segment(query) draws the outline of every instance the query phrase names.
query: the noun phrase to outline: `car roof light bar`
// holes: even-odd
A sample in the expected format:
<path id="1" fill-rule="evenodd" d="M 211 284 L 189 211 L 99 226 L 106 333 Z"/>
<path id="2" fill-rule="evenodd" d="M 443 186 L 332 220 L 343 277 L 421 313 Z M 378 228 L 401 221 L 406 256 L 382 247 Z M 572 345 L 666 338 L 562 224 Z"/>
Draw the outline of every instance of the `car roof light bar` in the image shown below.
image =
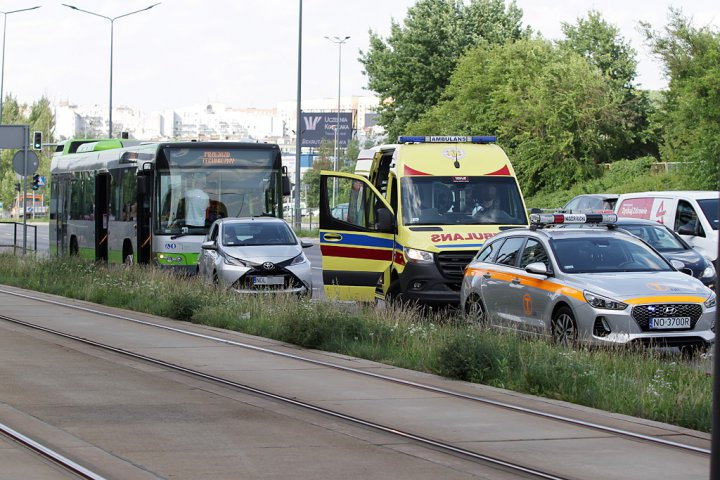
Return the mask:
<path id="1" fill-rule="evenodd" d="M 617 214 L 599 213 L 580 214 L 558 213 L 534 213 L 530 215 L 531 223 L 537 225 L 566 224 L 601 224 L 608 225 L 617 223 Z"/>
<path id="2" fill-rule="evenodd" d="M 496 136 L 398 136 L 398 143 L 468 143 L 481 144 L 494 143 L 498 140 Z"/>

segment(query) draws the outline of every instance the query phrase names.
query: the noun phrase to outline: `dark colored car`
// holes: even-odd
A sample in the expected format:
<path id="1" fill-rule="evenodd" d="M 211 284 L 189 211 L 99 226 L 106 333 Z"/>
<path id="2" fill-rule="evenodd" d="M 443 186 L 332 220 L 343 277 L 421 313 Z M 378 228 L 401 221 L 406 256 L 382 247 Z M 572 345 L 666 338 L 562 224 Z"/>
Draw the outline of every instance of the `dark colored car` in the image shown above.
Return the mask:
<path id="1" fill-rule="evenodd" d="M 584 211 L 588 210 L 599 211 L 604 210 L 613 211 L 617 200 L 619 196 L 618 194 L 583 194 L 575 197 L 566 204 L 563 208 L 564 211 Z"/>
<path id="2" fill-rule="evenodd" d="M 669 261 L 678 260 L 686 266 L 680 270 L 698 279 L 712 290 L 717 280 L 717 275 L 713 263 L 688 244 L 676 233 L 661 223 L 649 220 L 629 218 L 618 218 L 615 224 L 617 228 L 625 231 L 641 239 L 650 245 Z"/>

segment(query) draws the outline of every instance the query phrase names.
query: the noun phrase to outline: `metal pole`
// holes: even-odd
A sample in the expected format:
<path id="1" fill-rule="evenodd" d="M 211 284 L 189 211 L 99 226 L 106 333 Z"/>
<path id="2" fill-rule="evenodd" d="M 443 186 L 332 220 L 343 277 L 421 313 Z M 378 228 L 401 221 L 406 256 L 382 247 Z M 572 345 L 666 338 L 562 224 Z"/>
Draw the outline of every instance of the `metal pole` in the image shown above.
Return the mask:
<path id="1" fill-rule="evenodd" d="M 25 139 L 23 149 L 24 160 L 23 169 L 23 197 L 22 201 L 23 221 L 23 256 L 26 255 L 27 245 L 27 211 L 26 207 L 27 193 L 27 158 L 29 139 L 29 126 L 25 126 L 24 139 Z"/>
<path id="2" fill-rule="evenodd" d="M 3 38 L 2 53 L 2 65 L 0 68 L 1 72 L 0 73 L 0 125 L 2 124 L 3 106 L 4 96 L 4 71 L 5 49 L 6 30 L 7 22 L 7 15 L 20 12 L 33 10 L 41 7 L 39 6 L 36 6 L 28 8 L 5 12 L 1 12 L 4 16 Z"/>
<path id="3" fill-rule="evenodd" d="M 712 348 L 713 366 L 712 370 L 713 380 L 713 405 L 712 410 L 713 414 L 712 421 L 712 425 L 710 477 L 711 480 L 720 480 L 720 354 L 717 348 L 717 328 L 720 324 L 720 305 L 716 304 L 715 327 L 716 332 L 715 341 Z M 716 282 L 715 287 L 716 298 L 720 298 L 720 282 Z M 718 244 L 718 260 L 715 265 L 720 265 L 720 241 Z M 720 202 L 718 205 L 718 215 L 720 219 Z"/>
<path id="4" fill-rule="evenodd" d="M 334 171 L 338 171 L 339 157 L 339 137 L 340 119 L 341 97 L 341 58 L 342 42 L 338 42 L 338 49 L 339 53 L 338 62 L 338 97 L 337 112 L 335 130 L 335 152 Z M 336 197 L 337 191 L 337 177 L 333 177 L 333 208 L 337 203 Z"/>
<path id="5" fill-rule="evenodd" d="M 302 0 L 299 1 L 298 46 L 297 98 L 296 113 L 296 157 L 295 180 L 295 202 L 294 225 L 297 230 L 301 229 L 300 202 L 301 178 L 300 174 L 301 162 L 301 91 L 302 53 Z"/>
<path id="6" fill-rule="evenodd" d="M 5 49 L 6 28 L 7 22 L 7 14 L 4 14 L 3 40 L 2 53 L 2 64 L 0 76 L 0 124 L 2 124 L 3 107 L 4 95 L 3 91 L 4 87 L 4 71 Z"/>
<path id="7" fill-rule="evenodd" d="M 115 18 L 110 20 L 111 25 L 110 46 L 110 76 L 109 107 L 109 131 L 108 138 L 112 138 L 112 128 L 113 124 L 112 120 L 113 106 L 112 96 L 113 90 L 113 50 L 114 28 L 114 22 Z"/>

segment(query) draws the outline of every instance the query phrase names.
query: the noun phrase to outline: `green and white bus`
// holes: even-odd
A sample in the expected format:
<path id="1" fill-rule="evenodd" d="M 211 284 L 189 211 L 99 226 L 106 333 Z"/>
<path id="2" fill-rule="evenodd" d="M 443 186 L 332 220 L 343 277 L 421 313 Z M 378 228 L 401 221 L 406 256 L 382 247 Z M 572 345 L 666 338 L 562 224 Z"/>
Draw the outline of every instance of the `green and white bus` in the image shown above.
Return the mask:
<path id="1" fill-rule="evenodd" d="M 184 142 L 152 143 L 121 139 L 103 140 L 70 140 L 57 149 L 51 163 L 50 252 L 56 255 L 75 255 L 99 261 L 151 264 L 195 272 L 201 243 L 210 225 L 218 218 L 268 215 L 282 217 L 283 196 L 289 194 L 289 180 L 282 169 L 280 148 L 275 144 L 224 142 Z"/>

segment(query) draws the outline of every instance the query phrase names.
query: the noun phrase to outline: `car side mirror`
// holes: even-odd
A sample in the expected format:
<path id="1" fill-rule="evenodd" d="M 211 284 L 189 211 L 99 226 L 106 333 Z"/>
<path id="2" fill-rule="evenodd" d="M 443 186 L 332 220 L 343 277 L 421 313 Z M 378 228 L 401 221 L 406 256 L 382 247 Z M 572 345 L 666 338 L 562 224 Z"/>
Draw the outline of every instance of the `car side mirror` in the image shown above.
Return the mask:
<path id="1" fill-rule="evenodd" d="M 548 269 L 544 263 L 540 262 L 534 262 L 526 265 L 525 271 L 529 273 L 541 275 L 549 275 Z"/>
<path id="2" fill-rule="evenodd" d="M 201 244 L 201 249 L 206 250 L 213 250 L 217 251 L 217 247 L 214 241 L 206 241 Z"/>
<path id="3" fill-rule="evenodd" d="M 308 248 L 310 248 L 314 246 L 314 244 L 312 243 L 301 241 L 301 246 L 303 249 Z"/>
<path id="4" fill-rule="evenodd" d="M 285 196 L 289 196 L 291 193 L 291 185 L 289 177 L 287 175 L 283 175 L 285 176 L 282 176 L 282 195 Z"/>
<path id="5" fill-rule="evenodd" d="M 382 207 L 377 210 L 378 220 L 378 231 L 385 233 L 394 233 L 396 225 L 394 216 L 388 208 Z"/>
<path id="6" fill-rule="evenodd" d="M 679 260 L 675 259 L 671 260 L 670 261 L 671 265 L 677 270 L 679 270 L 679 271 L 685 268 L 685 263 Z"/>

